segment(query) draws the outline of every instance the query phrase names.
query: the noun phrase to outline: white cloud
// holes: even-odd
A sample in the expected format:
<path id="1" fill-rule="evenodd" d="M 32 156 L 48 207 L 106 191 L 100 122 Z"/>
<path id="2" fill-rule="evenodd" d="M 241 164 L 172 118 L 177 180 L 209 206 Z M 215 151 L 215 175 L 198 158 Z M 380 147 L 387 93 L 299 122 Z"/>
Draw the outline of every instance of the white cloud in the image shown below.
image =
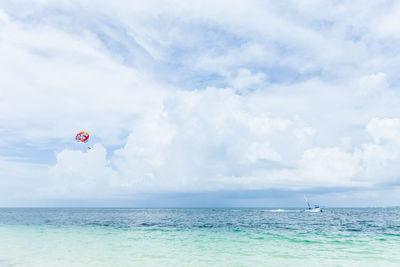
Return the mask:
<path id="1" fill-rule="evenodd" d="M 0 22 L 4 23 L 8 23 L 10 21 L 9 17 L 4 11 L 0 9 Z"/>
<path id="2" fill-rule="evenodd" d="M 331 186 L 354 186 L 359 185 L 351 179 L 356 176 L 361 170 L 359 159 L 352 154 L 344 152 L 337 148 L 311 148 L 313 149 L 306 150 L 299 162 L 299 174 L 306 179 L 309 184 L 317 184 L 322 187 Z"/>
<path id="3" fill-rule="evenodd" d="M 235 89 L 208 88 L 201 91 L 182 92 L 171 94 L 165 101 L 162 112 L 157 116 L 138 121 L 135 125 L 123 148 L 116 150 L 110 159 L 111 165 L 105 164 L 103 152 L 100 161 L 93 165 L 82 163 L 89 159 L 82 159 L 92 153 L 91 149 L 88 153 L 64 151 L 58 155 L 58 162 L 51 172 L 51 176 L 65 177 L 72 184 L 76 184 L 78 189 L 94 187 L 92 180 L 81 177 L 91 177 L 97 181 L 107 180 L 104 175 L 113 182 L 113 188 L 120 188 L 122 192 L 186 192 L 228 189 L 255 189 L 256 185 L 266 188 L 273 186 L 290 186 L 291 179 L 278 181 L 276 177 L 268 177 L 264 174 L 273 173 L 280 169 L 286 169 L 294 160 L 305 138 L 313 138 L 309 128 L 298 121 L 279 118 L 269 114 L 256 114 L 248 106 L 249 98 L 235 94 Z M 90 169 L 94 168 L 98 170 L 90 175 L 80 171 L 81 167 Z M 71 188 L 71 184 L 62 188 Z M 297 132 L 304 132 L 300 137 Z M 58 178 L 56 184 L 61 184 Z M 110 186 L 111 193 L 115 193 Z M 74 171 L 72 175 L 70 168 Z"/>
<path id="4" fill-rule="evenodd" d="M 366 130 L 374 141 L 363 144 L 352 152 L 346 152 L 338 148 L 313 148 L 305 151 L 299 162 L 299 167 L 300 175 L 314 182 L 325 184 L 324 186 L 334 185 L 339 186 L 371 186 L 382 183 L 396 182 L 400 168 L 397 163 L 400 158 L 399 148 L 400 120 L 397 118 L 386 118 L 382 119 L 374 118 L 366 125 Z"/>
<path id="5" fill-rule="evenodd" d="M 262 142 L 264 143 L 252 143 L 248 149 L 245 155 L 245 157 L 249 162 L 254 163 L 261 160 L 267 160 L 278 161 L 282 160 L 278 153 L 271 149 L 271 145 L 267 142 Z"/>
<path id="6" fill-rule="evenodd" d="M 0 192 L 1 196 L 0 200 L 11 200 L 35 198 L 38 196 L 38 193 L 49 181 L 47 173 L 47 166 L 44 164 L 38 164 L 26 162 L 23 161 L 24 159 L 12 157 L 0 157 Z"/>
<path id="7" fill-rule="evenodd" d="M 124 131 L 132 130 L 130 125 L 138 114 L 150 114 L 157 111 L 163 94 L 159 84 L 151 80 L 149 76 L 143 72 L 122 65 L 103 49 L 96 38 L 90 33 L 80 36 L 68 34 L 53 27 L 44 27 L 36 26 L 26 27 L 21 23 L 15 21 L 8 26 L 0 26 L 3 36 L 9 37 L 0 41 L 1 52 L 0 53 L 2 78 L 0 82 L 1 93 L 0 100 L 0 122 L 15 134 L 4 138 L 39 140 L 50 138 L 68 138 L 78 130 L 85 129 L 95 133 L 105 143 L 119 143 L 118 139 Z"/>
<path id="8" fill-rule="evenodd" d="M 366 131 L 374 138 L 375 142 L 379 143 L 382 140 L 388 140 L 395 143 L 399 143 L 400 141 L 400 119 L 396 118 L 385 118 L 381 119 L 377 118 L 373 118 L 367 125 L 366 127 Z"/>
<path id="9" fill-rule="evenodd" d="M 239 70 L 236 77 L 234 77 L 231 81 L 232 87 L 240 91 L 246 90 L 247 89 L 256 88 L 261 89 L 265 83 L 266 77 L 263 73 L 259 73 L 253 74 L 249 70 L 245 69 L 239 69 Z"/>
<path id="10" fill-rule="evenodd" d="M 80 197 L 83 195 L 92 196 L 102 196 L 109 194 L 109 190 L 114 184 L 117 174 L 112 169 L 109 162 L 106 158 L 106 150 L 101 144 L 95 144 L 92 149 L 84 152 L 79 150 L 65 150 L 57 154 L 57 163 L 49 169 L 49 175 L 52 181 L 50 185 L 48 194 L 53 197 Z"/>
<path id="11" fill-rule="evenodd" d="M 397 36 L 398 33 L 399 35 L 399 29 L 397 26 L 400 22 L 400 7 L 399 3 L 395 2 L 394 1 L 394 6 L 388 11 L 390 12 L 385 13 L 385 16 L 380 16 L 378 22 L 374 27 L 379 35 L 392 38 Z"/>
<path id="12" fill-rule="evenodd" d="M 383 73 L 376 73 L 378 74 L 369 75 L 365 76 L 360 79 L 360 86 L 357 92 L 356 91 L 356 95 L 361 96 L 365 96 L 374 95 L 387 89 L 388 88 L 388 84 L 386 80 L 386 75 Z"/>
<path id="13" fill-rule="evenodd" d="M 208 88 L 202 91 L 180 92 L 171 96 L 166 100 L 163 113 L 156 117 L 138 124 L 130 136 L 126 145 L 115 153 L 114 163 L 118 171 L 133 189 L 142 186 L 147 190 L 192 191 L 228 188 L 232 179 L 245 179 L 246 175 L 258 169 L 271 168 L 263 164 L 264 160 L 272 161 L 277 163 L 282 161 L 280 153 L 283 152 L 282 156 L 286 156 L 285 148 L 297 146 L 298 138 L 294 134 L 305 126 L 292 121 L 274 117 L 268 114 L 254 114 L 247 106 L 248 99 L 244 96 L 236 95 L 233 89 Z M 281 139 L 287 141 L 284 145 L 279 143 Z"/>
<path id="14" fill-rule="evenodd" d="M 299 3 L 214 1 L 196 1 L 189 3 L 178 1 L 136 1 L 135 5 L 122 1 L 45 1 L 33 3 L 26 2 L 23 9 L 10 2 L 0 4 L 0 143 L 4 169 L 3 177 L 26 180 L 32 170 L 40 170 L 33 177 L 42 177 L 45 169 L 50 168 L 49 176 L 32 181 L 38 193 L 44 195 L 53 191 L 65 197 L 129 194 L 133 192 L 184 192 L 229 189 L 244 189 L 370 186 L 398 181 L 396 177 L 400 131 L 398 81 L 396 71 L 399 67 L 399 39 L 393 34 L 399 5 L 358 1 L 350 3 L 320 3 L 312 1 Z M 56 163 L 44 155 L 45 167 L 33 163 L 34 156 L 24 156 L 25 164 L 8 159 L 16 153 L 12 147 L 44 151 L 57 151 Z M 69 144 L 75 133 L 84 129 L 90 132 L 96 147 L 88 152 L 77 151 Z M 2 183 L 12 192 L 19 183 L 3 178 Z M 13 168 L 21 168 L 20 172 L 12 174 Z"/>

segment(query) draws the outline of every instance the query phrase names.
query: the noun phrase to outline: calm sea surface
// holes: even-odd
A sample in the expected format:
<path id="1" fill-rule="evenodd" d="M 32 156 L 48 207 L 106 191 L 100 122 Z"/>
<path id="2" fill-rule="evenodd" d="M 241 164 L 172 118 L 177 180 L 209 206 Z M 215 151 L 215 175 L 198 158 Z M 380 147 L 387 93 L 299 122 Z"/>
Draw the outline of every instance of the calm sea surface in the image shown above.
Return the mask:
<path id="1" fill-rule="evenodd" d="M 400 266 L 400 208 L 327 209 L 322 213 L 310 213 L 297 209 L 278 210 L 274 209 L 137 209 L 99 208 L 28 208 L 5 209 L 0 209 L 0 266 L 364 266 Z"/>

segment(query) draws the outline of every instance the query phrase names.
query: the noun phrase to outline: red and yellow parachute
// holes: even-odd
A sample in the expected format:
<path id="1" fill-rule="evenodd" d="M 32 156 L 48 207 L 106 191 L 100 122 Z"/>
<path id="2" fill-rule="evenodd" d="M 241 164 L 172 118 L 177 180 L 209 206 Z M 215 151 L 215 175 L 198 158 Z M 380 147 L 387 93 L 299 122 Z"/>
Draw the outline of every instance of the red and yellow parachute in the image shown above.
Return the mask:
<path id="1" fill-rule="evenodd" d="M 79 133 L 78 133 L 75 138 L 77 142 L 87 143 L 89 139 L 89 135 L 90 137 L 89 133 L 88 133 L 84 131 L 83 131 Z"/>

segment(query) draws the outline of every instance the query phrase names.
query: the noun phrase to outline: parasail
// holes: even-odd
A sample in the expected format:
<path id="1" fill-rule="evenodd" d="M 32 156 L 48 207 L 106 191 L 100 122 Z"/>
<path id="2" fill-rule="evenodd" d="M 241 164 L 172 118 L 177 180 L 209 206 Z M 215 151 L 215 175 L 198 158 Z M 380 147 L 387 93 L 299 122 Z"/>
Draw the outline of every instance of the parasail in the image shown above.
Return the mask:
<path id="1" fill-rule="evenodd" d="M 89 139 L 89 133 L 88 133 L 84 131 L 83 131 L 79 133 L 78 133 L 75 138 L 77 142 L 80 142 L 87 143 Z"/>

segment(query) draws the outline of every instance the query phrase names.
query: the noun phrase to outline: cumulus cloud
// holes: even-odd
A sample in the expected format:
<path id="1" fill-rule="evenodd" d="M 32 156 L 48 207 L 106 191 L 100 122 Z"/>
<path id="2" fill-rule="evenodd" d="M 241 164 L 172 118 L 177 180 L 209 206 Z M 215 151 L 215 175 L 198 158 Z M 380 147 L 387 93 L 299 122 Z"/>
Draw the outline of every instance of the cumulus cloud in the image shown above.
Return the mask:
<path id="1" fill-rule="evenodd" d="M 106 177 L 95 173 L 90 177 L 104 177 L 105 181 L 113 182 L 113 187 L 121 188 L 126 192 L 189 192 L 223 190 L 244 190 L 277 188 L 286 189 L 297 189 L 317 187 L 347 187 L 351 188 L 375 186 L 393 182 L 395 172 L 399 170 L 395 162 L 399 160 L 398 146 L 392 146 L 397 139 L 393 134 L 386 138 L 391 144 L 381 144 L 372 133 L 371 140 L 350 152 L 340 147 L 311 147 L 296 155 L 288 155 L 287 151 L 296 152 L 295 147 L 300 145 L 299 138 L 295 135 L 296 129 L 302 127 L 290 121 L 264 115 L 258 119 L 263 122 L 256 126 L 250 119 L 257 116 L 245 114 L 249 111 L 235 107 L 235 113 L 244 112 L 233 116 L 229 113 L 219 114 L 231 110 L 229 105 L 213 111 L 215 115 L 208 118 L 198 118 L 203 112 L 192 113 L 203 106 L 203 102 L 199 99 L 186 102 L 184 98 L 174 102 L 174 108 L 181 110 L 186 108 L 186 112 L 170 113 L 166 111 L 151 122 L 147 121 L 140 124 L 138 129 L 129 136 L 127 144 L 121 149 L 116 151 L 111 159 L 112 168 L 103 162 L 95 167 Z M 384 131 L 385 126 L 395 123 L 398 119 L 375 119 L 368 122 L 367 129 L 369 133 L 371 128 L 379 127 Z M 60 152 L 56 168 L 68 172 L 69 165 L 74 166 L 74 161 L 81 161 L 81 157 L 71 157 L 70 165 L 60 162 L 65 152 Z M 85 184 L 80 175 L 70 178 L 69 183 Z M 220 90 L 210 88 L 203 92 L 196 92 L 202 95 L 209 90 L 216 94 L 221 94 Z M 237 98 L 233 90 L 228 90 L 228 97 Z M 214 128 L 214 120 L 218 120 L 219 128 Z M 232 101 L 231 105 L 236 106 L 238 102 Z M 246 120 L 242 117 L 250 116 Z"/>
<path id="2" fill-rule="evenodd" d="M 114 186 L 134 192 L 191 192 L 196 191 L 247 188 L 246 181 L 261 183 L 267 188 L 270 178 L 258 174 L 290 168 L 300 150 L 305 138 L 312 138 L 313 135 L 308 126 L 298 121 L 280 118 L 267 113 L 263 114 L 254 113 L 248 103 L 250 99 L 236 94 L 234 89 L 208 88 L 200 91 L 182 92 L 172 94 L 165 100 L 162 112 L 153 118 L 147 118 L 136 123 L 124 146 L 114 152 L 110 159 L 113 175 L 104 168 L 104 161 L 95 166 L 86 166 L 89 170 L 94 168 L 107 175 L 114 181 Z M 79 174 L 80 169 L 75 169 L 74 161 L 78 162 L 77 167 L 84 161 L 82 152 L 65 151 L 58 153 L 57 172 L 51 175 L 65 176 L 70 173 L 68 180 L 71 184 L 88 184 L 77 174 L 72 176 L 69 165 Z M 95 179 L 97 171 L 90 176 Z M 94 153 L 91 149 L 88 153 Z"/>
<path id="3" fill-rule="evenodd" d="M 95 144 L 92 149 L 85 152 L 78 150 L 65 150 L 57 154 L 57 163 L 49 169 L 48 175 L 52 178 L 52 182 L 48 193 L 55 197 L 78 197 L 83 195 L 81 194 L 88 194 L 91 196 L 103 196 L 106 191 L 112 188 L 116 175 L 110 166 L 110 162 L 106 158 L 106 150 L 101 144 Z"/>
<path id="4" fill-rule="evenodd" d="M 313 148 L 305 151 L 299 163 L 299 170 L 301 175 L 310 179 L 313 181 L 325 183 L 326 186 L 332 185 L 343 186 L 371 186 L 388 183 L 398 183 L 398 172 L 400 169 L 397 163 L 400 159 L 399 146 L 399 137 L 400 131 L 398 118 L 373 118 L 366 126 L 366 130 L 370 135 L 372 142 L 368 142 L 363 144 L 352 152 L 346 152 L 346 150 L 338 147 L 330 148 Z"/>
<path id="5" fill-rule="evenodd" d="M 397 143 L 400 141 L 400 119 L 396 118 L 385 118 L 381 119 L 377 118 L 373 118 L 367 125 L 366 128 L 367 132 L 373 137 L 376 143 L 380 143 L 383 140 L 385 140 Z"/>

